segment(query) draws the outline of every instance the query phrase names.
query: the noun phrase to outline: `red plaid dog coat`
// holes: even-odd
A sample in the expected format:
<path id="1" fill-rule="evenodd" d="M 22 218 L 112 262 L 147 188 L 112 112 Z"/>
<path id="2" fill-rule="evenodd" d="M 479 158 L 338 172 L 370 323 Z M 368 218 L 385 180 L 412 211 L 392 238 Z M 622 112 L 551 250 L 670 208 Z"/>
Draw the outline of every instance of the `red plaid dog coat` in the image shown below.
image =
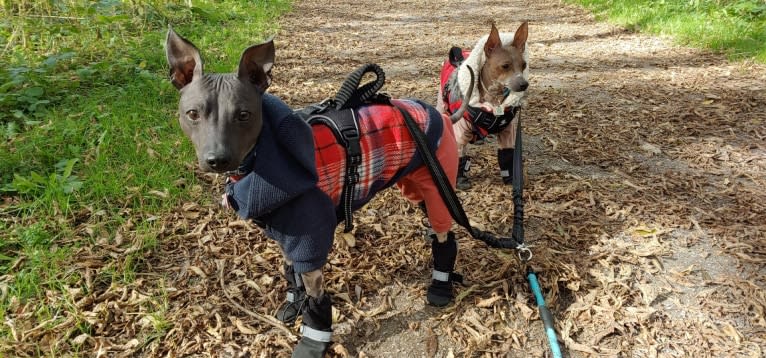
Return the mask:
<path id="1" fill-rule="evenodd" d="M 355 197 L 354 210 L 362 206 L 376 193 L 396 182 L 396 180 L 412 171 L 420 159 L 416 154 L 416 145 L 404 123 L 404 119 L 397 107 L 407 111 L 426 134 L 432 148 L 436 148 L 444 129 L 441 120 L 441 116 L 435 116 L 418 102 L 407 100 L 391 100 L 394 105 L 376 104 L 360 107 L 357 113 L 360 135 L 360 143 L 363 161 L 358 170 L 360 180 L 355 186 L 354 199 Z M 346 165 L 346 148 L 337 141 L 331 129 L 324 124 L 313 124 L 312 129 L 314 134 L 315 160 L 319 180 L 317 184 L 320 189 L 330 196 L 334 203 L 338 206 L 343 187 Z"/>

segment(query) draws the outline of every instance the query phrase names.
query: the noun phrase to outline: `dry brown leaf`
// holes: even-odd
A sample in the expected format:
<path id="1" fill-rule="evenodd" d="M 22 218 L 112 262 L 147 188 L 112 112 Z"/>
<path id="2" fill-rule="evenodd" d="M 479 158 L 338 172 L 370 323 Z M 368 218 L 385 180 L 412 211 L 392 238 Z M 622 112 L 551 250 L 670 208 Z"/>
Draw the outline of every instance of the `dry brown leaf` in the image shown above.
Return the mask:
<path id="1" fill-rule="evenodd" d="M 648 306 L 652 304 L 657 297 L 658 297 L 660 293 L 658 288 L 655 285 L 640 283 L 636 285 L 641 293 L 642 300 L 644 304 Z"/>
<path id="2" fill-rule="evenodd" d="M 259 334 L 259 331 L 248 325 L 242 322 L 239 318 L 235 317 L 229 317 L 231 321 L 233 321 L 234 324 L 240 333 L 247 335 L 254 335 Z"/>
<path id="3" fill-rule="evenodd" d="M 721 325 L 722 332 L 723 332 L 731 339 L 739 345 L 742 341 L 742 337 L 741 335 L 734 326 L 727 322 L 723 322 Z"/>
<path id="4" fill-rule="evenodd" d="M 196 266 L 189 266 L 188 269 L 195 273 L 197 275 L 204 279 L 208 277 L 207 276 L 202 269 Z"/>
<path id="5" fill-rule="evenodd" d="M 164 199 L 169 197 L 169 193 L 168 193 L 167 189 L 162 191 L 155 190 L 151 190 L 147 192 L 147 193 Z"/>
<path id="6" fill-rule="evenodd" d="M 657 146 L 653 144 L 646 142 L 645 142 L 640 145 L 640 148 L 652 154 L 653 154 L 657 155 L 662 153 L 661 149 Z"/>
<path id="7" fill-rule="evenodd" d="M 339 343 L 335 343 L 333 346 L 332 351 L 336 354 L 342 358 L 346 358 L 351 356 L 348 351 L 343 345 Z"/>
<path id="8" fill-rule="evenodd" d="M 495 302 L 499 301 L 500 300 L 504 298 L 502 297 L 498 296 L 494 296 L 480 301 L 476 304 L 476 307 L 483 308 L 485 308 L 493 306 Z"/>
<path id="9" fill-rule="evenodd" d="M 352 248 L 356 246 L 356 239 L 353 233 L 344 233 L 342 234 L 343 242 L 347 245 L 345 246 L 350 247 Z"/>
<path id="10" fill-rule="evenodd" d="M 535 313 L 537 311 L 532 309 L 525 304 L 518 301 L 514 303 L 514 306 L 520 311 L 521 315 L 521 316 L 525 318 L 525 320 L 530 321 Z"/>
<path id="11" fill-rule="evenodd" d="M 77 336 L 73 339 L 72 338 L 72 343 L 76 345 L 81 345 L 86 342 L 87 339 L 91 337 L 89 334 L 85 333 L 84 333 Z"/>

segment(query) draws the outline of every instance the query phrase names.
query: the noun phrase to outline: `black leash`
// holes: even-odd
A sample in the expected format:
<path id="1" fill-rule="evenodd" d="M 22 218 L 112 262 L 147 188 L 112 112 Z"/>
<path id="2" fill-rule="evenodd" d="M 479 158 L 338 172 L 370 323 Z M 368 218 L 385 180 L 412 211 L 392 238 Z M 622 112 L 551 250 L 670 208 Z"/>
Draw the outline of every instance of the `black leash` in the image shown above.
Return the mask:
<path id="1" fill-rule="evenodd" d="M 467 230 L 472 237 L 481 241 L 494 248 L 506 248 L 519 250 L 519 258 L 525 262 L 532 258 L 532 253 L 524 243 L 523 218 L 523 209 L 521 167 L 521 123 L 519 119 L 516 137 L 516 149 L 514 153 L 514 179 L 513 183 L 514 215 L 514 222 L 513 233 L 511 237 L 497 237 L 488 232 L 480 230 L 472 226 L 457 196 L 441 166 L 435 158 L 427 143 L 425 135 L 409 113 L 399 108 L 399 112 L 403 115 L 407 128 L 415 141 L 422 160 L 428 169 L 437 188 L 453 219 Z"/>
<path id="2" fill-rule="evenodd" d="M 512 194 L 512 198 L 514 206 L 514 212 L 512 234 L 512 238 L 523 244 L 525 240 L 523 222 L 523 212 L 524 208 L 523 197 L 523 175 L 522 150 L 523 152 L 522 141 L 521 110 L 519 106 L 517 113 L 517 123 L 514 150 L 514 162 L 512 172 L 512 183 L 513 189 Z M 528 261 L 533 256 L 529 250 L 529 255 L 525 261 Z"/>

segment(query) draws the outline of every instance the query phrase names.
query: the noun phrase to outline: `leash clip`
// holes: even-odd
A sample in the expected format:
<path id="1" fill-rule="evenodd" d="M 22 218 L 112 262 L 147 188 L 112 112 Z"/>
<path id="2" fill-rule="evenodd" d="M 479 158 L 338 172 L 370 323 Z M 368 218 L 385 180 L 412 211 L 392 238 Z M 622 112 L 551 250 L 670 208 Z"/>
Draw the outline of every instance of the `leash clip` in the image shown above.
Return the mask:
<path id="1" fill-rule="evenodd" d="M 301 110 L 306 111 L 307 116 L 324 113 L 328 109 L 335 106 L 335 101 L 332 97 L 328 97 L 320 102 L 309 106 Z"/>
<path id="2" fill-rule="evenodd" d="M 525 263 L 531 260 L 533 256 L 533 254 L 529 247 L 525 244 L 523 243 L 517 247 L 518 252 L 518 256 L 521 261 Z"/>

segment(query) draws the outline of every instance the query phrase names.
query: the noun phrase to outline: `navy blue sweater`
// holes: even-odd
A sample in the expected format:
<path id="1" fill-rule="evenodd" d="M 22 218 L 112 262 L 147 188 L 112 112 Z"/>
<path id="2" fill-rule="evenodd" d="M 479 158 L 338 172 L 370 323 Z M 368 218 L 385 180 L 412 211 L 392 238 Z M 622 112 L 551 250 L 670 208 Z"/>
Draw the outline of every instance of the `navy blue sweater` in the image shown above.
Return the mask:
<path id="1" fill-rule="evenodd" d="M 263 128 L 253 153 L 241 170 L 249 173 L 240 180 L 227 186 L 227 193 L 233 207 L 242 218 L 255 219 L 271 238 L 279 243 L 288 259 L 292 261 L 296 272 L 303 273 L 321 268 L 326 262 L 332 243 L 337 220 L 333 203 L 330 197 L 318 188 L 313 138 L 310 126 L 299 117 L 283 102 L 275 96 L 265 93 L 263 97 Z"/>
<path id="2" fill-rule="evenodd" d="M 228 201 L 242 218 L 255 220 L 273 240 L 278 242 L 288 259 L 292 261 L 296 272 L 303 273 L 319 269 L 325 264 L 333 242 L 335 229 L 338 223 L 337 209 L 331 197 L 319 188 L 315 157 L 314 135 L 311 127 L 278 98 L 264 93 L 262 107 L 263 127 L 256 146 L 240 168 L 240 172 L 247 173 L 242 179 L 227 186 Z M 373 197 L 375 193 L 392 185 L 400 178 L 414 170 L 423 163 L 416 154 L 395 176 L 385 183 L 374 182 L 367 195 L 358 195 L 351 208 L 359 208 Z M 443 130 L 442 117 L 434 108 L 419 101 L 413 101 L 414 105 L 425 107 L 429 123 L 426 134 L 432 148 L 437 148 Z"/>

